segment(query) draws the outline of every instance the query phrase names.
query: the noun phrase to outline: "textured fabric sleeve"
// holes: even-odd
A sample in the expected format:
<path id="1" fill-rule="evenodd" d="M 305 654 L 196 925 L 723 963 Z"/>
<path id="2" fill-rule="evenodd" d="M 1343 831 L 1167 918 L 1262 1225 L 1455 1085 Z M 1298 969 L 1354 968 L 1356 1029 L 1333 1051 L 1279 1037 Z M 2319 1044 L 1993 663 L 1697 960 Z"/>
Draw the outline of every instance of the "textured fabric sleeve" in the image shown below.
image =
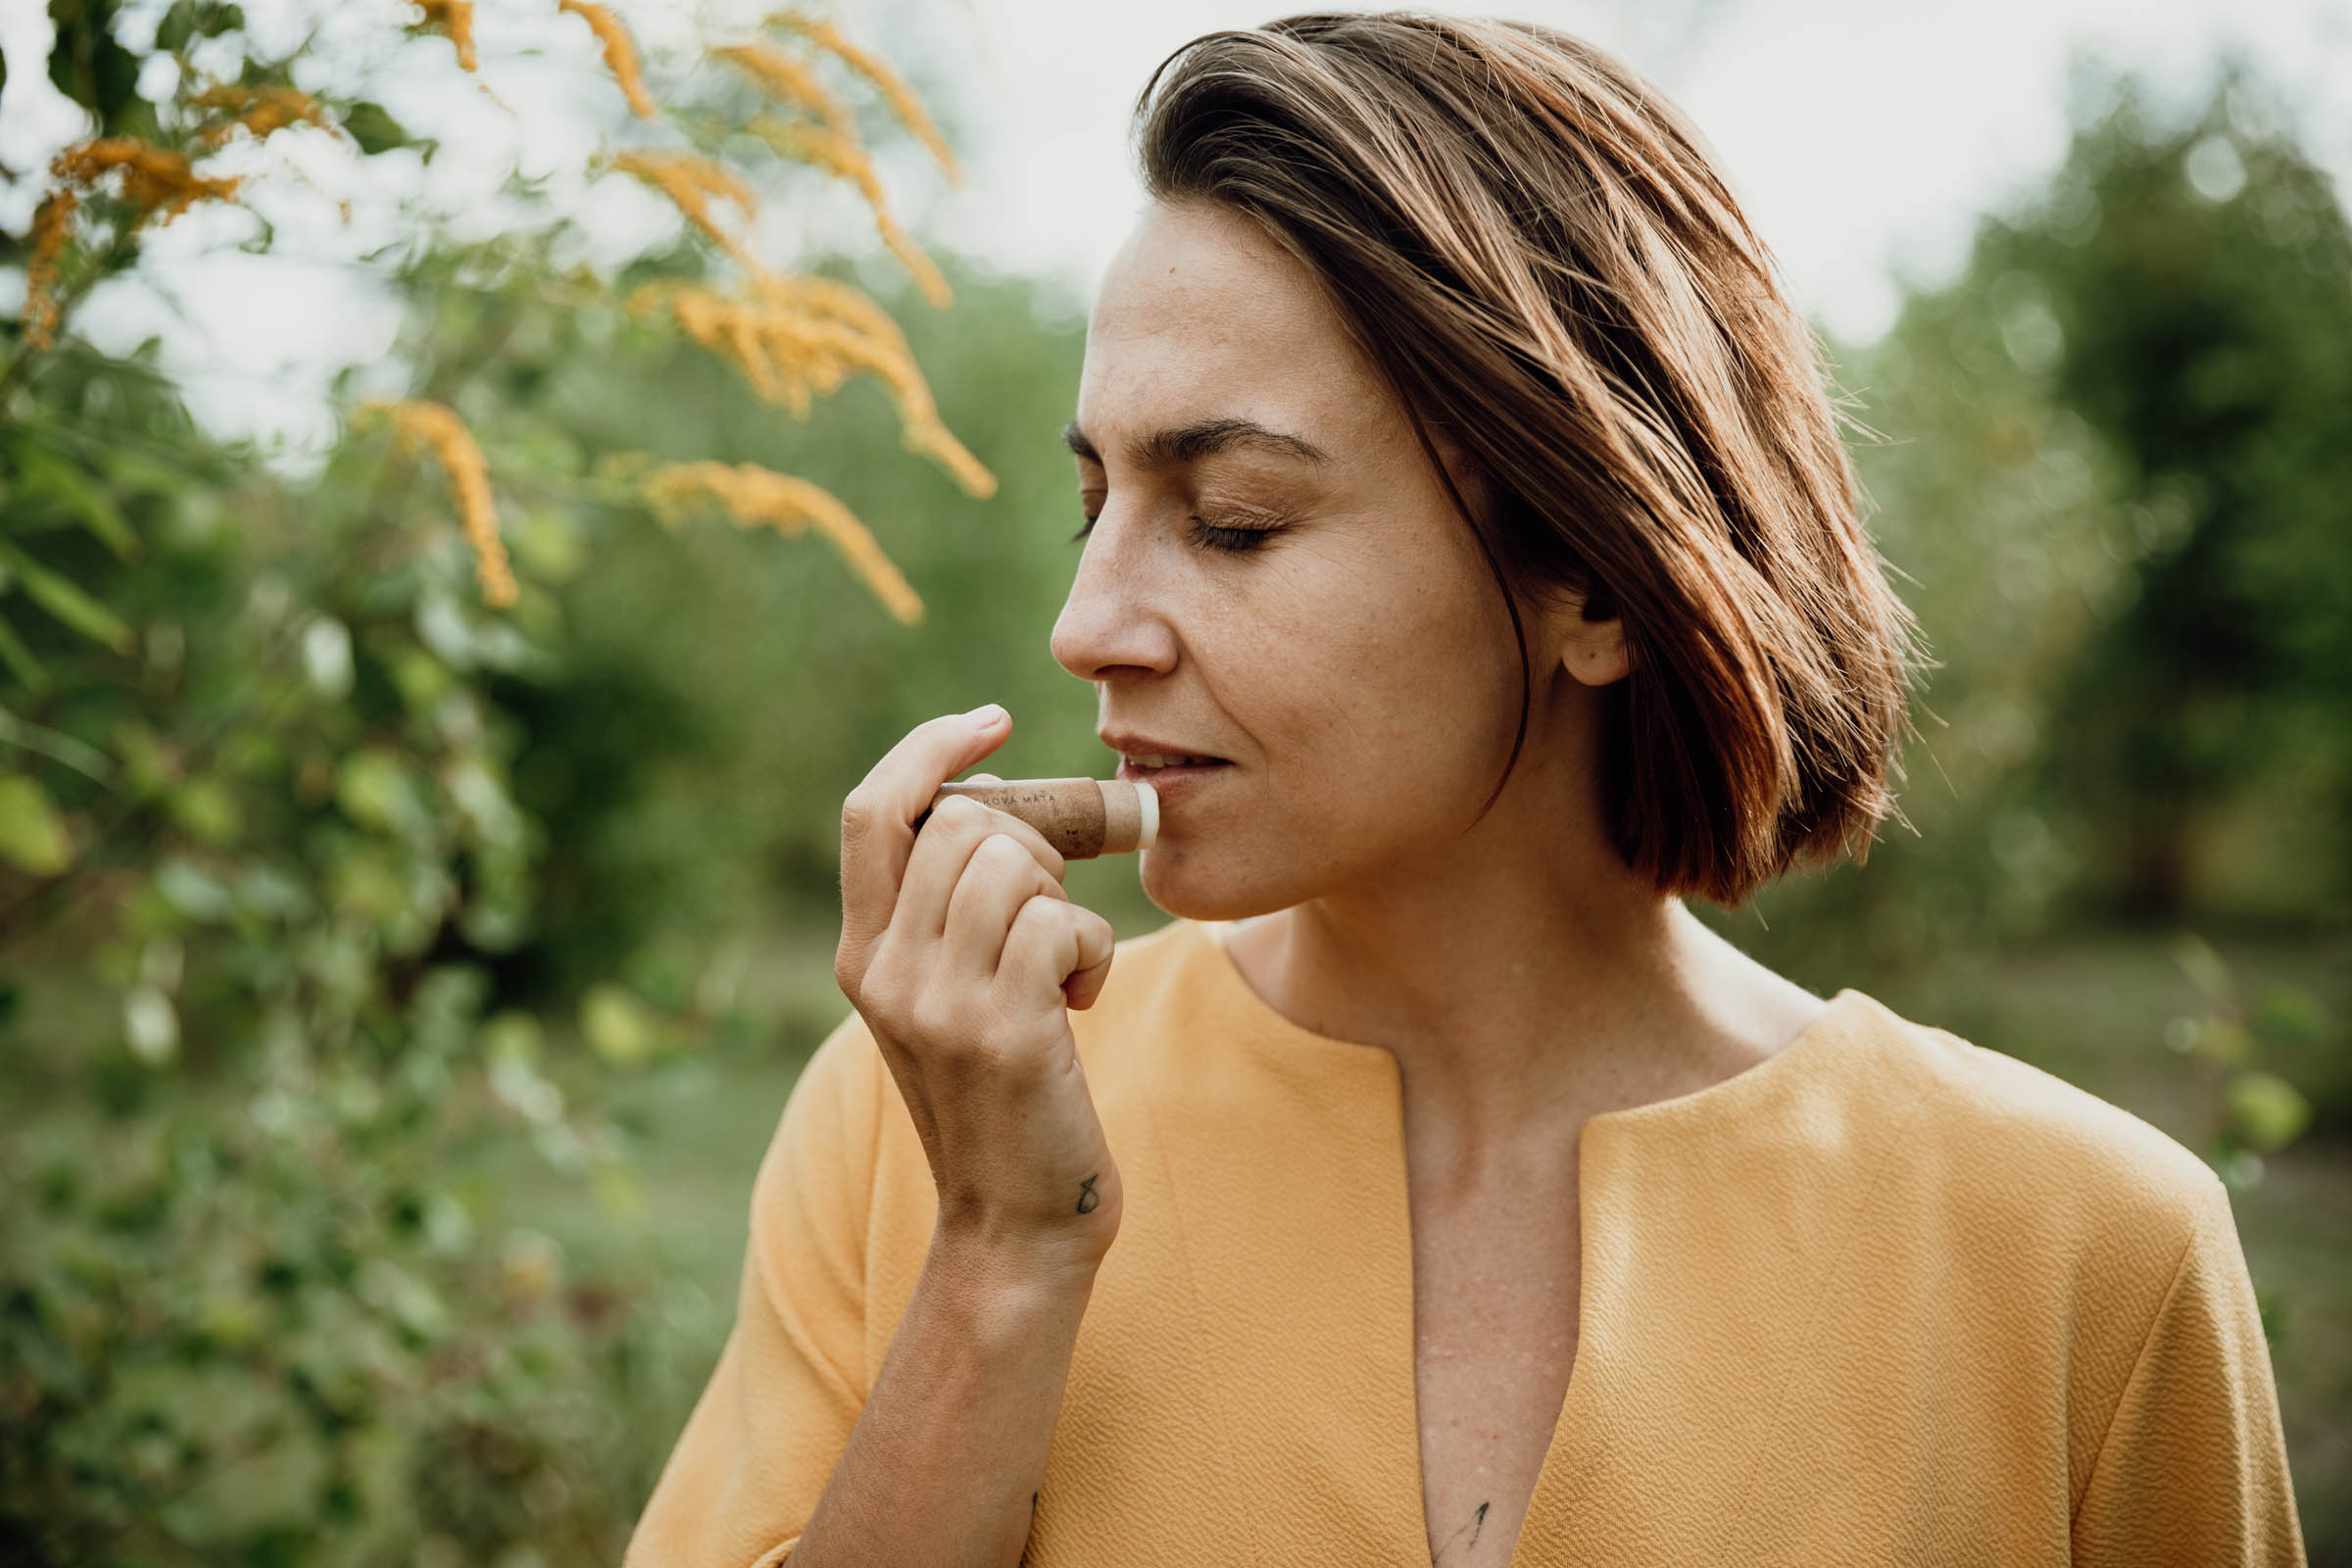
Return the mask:
<path id="1" fill-rule="evenodd" d="M 2299 1565 L 2305 1562 L 2268 1349 L 2225 1187 L 2209 1173 L 2199 1189 L 2192 1230 L 2127 1381 L 2074 1518 L 2074 1559 L 2084 1564 Z"/>
<path id="2" fill-rule="evenodd" d="M 791 1093 L 753 1188 L 750 1232 L 733 1328 L 633 1534 L 625 1558 L 626 1568 L 774 1568 L 796 1544 L 847 1444 L 865 1398 L 864 1256 L 880 1119 L 882 1063 L 863 1022 L 854 1012 L 820 1045 Z"/>

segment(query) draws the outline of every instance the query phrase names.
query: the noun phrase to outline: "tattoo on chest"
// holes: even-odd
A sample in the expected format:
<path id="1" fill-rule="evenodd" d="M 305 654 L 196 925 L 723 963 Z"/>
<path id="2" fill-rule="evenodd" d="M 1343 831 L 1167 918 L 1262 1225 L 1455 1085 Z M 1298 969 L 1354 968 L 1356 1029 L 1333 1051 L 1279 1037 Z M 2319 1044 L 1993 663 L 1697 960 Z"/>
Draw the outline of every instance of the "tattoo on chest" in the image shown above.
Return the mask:
<path id="1" fill-rule="evenodd" d="M 1082 1214 L 1091 1212 L 1099 1205 L 1100 1196 L 1095 1190 L 1095 1185 L 1100 1178 L 1100 1172 L 1085 1178 L 1082 1182 L 1079 1196 L 1076 1204 L 1076 1212 Z"/>
<path id="2" fill-rule="evenodd" d="M 1474 1547 L 1483 1530 L 1483 1524 L 1491 1507 L 1491 1500 L 1480 1503 L 1471 1517 L 1432 1552 L 1431 1561 L 1434 1568 L 1441 1568 L 1446 1559 L 1454 1555 L 1457 1546 L 1464 1551 Z"/>

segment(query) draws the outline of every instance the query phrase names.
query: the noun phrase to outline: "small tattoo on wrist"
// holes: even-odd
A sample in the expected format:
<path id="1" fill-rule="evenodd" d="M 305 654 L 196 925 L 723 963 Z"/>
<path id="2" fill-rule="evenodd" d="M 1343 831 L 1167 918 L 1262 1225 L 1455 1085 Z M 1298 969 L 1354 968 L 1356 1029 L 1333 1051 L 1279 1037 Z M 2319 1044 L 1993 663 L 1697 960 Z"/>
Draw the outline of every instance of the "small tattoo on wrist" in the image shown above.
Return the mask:
<path id="1" fill-rule="evenodd" d="M 1082 1214 L 1089 1213 L 1097 1207 L 1100 1201 L 1100 1196 L 1095 1190 L 1095 1185 L 1099 1178 L 1099 1173 L 1083 1179 L 1076 1206 L 1076 1212 Z"/>

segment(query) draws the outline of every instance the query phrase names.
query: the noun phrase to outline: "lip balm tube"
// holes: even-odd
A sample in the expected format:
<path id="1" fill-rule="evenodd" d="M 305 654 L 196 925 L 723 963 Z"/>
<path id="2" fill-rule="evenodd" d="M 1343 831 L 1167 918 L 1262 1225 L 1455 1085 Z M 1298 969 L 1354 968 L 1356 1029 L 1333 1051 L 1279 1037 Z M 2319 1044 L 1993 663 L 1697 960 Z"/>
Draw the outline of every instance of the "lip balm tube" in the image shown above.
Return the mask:
<path id="1" fill-rule="evenodd" d="M 1114 779 L 1055 778 L 944 783 L 915 824 L 917 830 L 942 801 L 959 794 L 1015 816 L 1033 827 L 1067 859 L 1089 858 L 1107 854 L 1133 853 L 1152 847 L 1158 823 L 1158 802 L 1150 783 Z"/>

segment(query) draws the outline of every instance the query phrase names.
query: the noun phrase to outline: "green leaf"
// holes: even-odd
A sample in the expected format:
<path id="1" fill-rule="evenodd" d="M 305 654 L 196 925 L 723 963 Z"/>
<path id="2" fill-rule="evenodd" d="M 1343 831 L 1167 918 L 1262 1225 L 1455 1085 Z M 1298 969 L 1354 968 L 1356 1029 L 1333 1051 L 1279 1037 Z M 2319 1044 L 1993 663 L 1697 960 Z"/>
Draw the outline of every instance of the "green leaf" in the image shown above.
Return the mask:
<path id="1" fill-rule="evenodd" d="M 15 545 L 0 541 L 0 558 L 21 575 L 25 593 L 59 619 L 119 654 L 130 654 L 136 642 L 131 628 L 74 583 L 37 563 Z"/>
<path id="2" fill-rule="evenodd" d="M 2197 1035 L 2195 1050 L 2205 1058 L 2225 1066 L 2240 1066 L 2252 1061 L 2257 1046 L 2249 1032 L 2232 1017 L 2217 1015 L 2206 1019 Z"/>
<path id="3" fill-rule="evenodd" d="M 2292 1045 L 2313 1045 L 2324 1039 L 2331 1028 L 2331 1019 L 2326 1004 L 2309 990 L 2295 985 L 2277 985 L 2268 989 L 2260 1002 L 2254 1027 L 2265 1039 Z"/>
<path id="4" fill-rule="evenodd" d="M 188 780 L 172 791 L 167 802 L 170 814 L 180 827 L 207 844 L 220 849 L 233 843 L 242 832 L 243 820 L 238 801 L 219 778 L 199 776 Z"/>
<path id="5" fill-rule="evenodd" d="M 371 155 L 411 144 L 416 140 L 380 104 L 364 101 L 353 105 L 341 116 L 341 124 L 353 137 L 365 154 Z"/>
<path id="6" fill-rule="evenodd" d="M 51 682 L 47 671 L 5 618 L 0 618 L 0 659 L 28 690 L 38 693 L 47 691 Z"/>
<path id="7" fill-rule="evenodd" d="M 346 815 L 359 825 L 399 833 L 422 818 L 422 809 L 410 774 L 398 757 L 379 747 L 356 753 L 344 761 L 338 774 L 337 799 Z"/>
<path id="8" fill-rule="evenodd" d="M 211 872 L 183 858 L 173 857 L 159 866 L 154 877 L 154 889 L 173 909 L 193 920 L 213 921 L 226 918 L 233 911 L 233 900 L 227 889 Z"/>
<path id="9" fill-rule="evenodd" d="M 35 876 L 54 876 L 71 862 L 74 853 L 62 819 L 37 781 L 21 773 L 0 774 L 0 855 Z"/>
<path id="10" fill-rule="evenodd" d="M 624 1066 L 642 1061 L 657 1047 L 659 1021 L 637 998 L 617 984 L 607 982 L 590 987 L 582 1001 L 580 1018 L 582 1032 L 594 1052 L 608 1062 Z"/>
<path id="11" fill-rule="evenodd" d="M 2218 1002 L 2230 995 L 2233 988 L 2228 964 L 2210 943 L 2192 933 L 2182 933 L 2172 946 L 2176 961 L 2208 1002 Z"/>
<path id="12" fill-rule="evenodd" d="M 23 480 L 20 498 L 48 496 L 76 517 L 121 560 L 126 563 L 137 561 L 141 552 L 140 542 L 111 494 L 74 464 L 58 460 L 35 446 L 26 445 L 17 453 Z"/>
<path id="13" fill-rule="evenodd" d="M 2268 1072 L 2256 1071 L 2239 1074 L 2230 1082 L 2227 1096 L 2232 1126 L 2254 1149 L 2273 1152 L 2296 1139 L 2310 1122 L 2311 1107 L 2304 1096 L 2285 1080 Z"/>

